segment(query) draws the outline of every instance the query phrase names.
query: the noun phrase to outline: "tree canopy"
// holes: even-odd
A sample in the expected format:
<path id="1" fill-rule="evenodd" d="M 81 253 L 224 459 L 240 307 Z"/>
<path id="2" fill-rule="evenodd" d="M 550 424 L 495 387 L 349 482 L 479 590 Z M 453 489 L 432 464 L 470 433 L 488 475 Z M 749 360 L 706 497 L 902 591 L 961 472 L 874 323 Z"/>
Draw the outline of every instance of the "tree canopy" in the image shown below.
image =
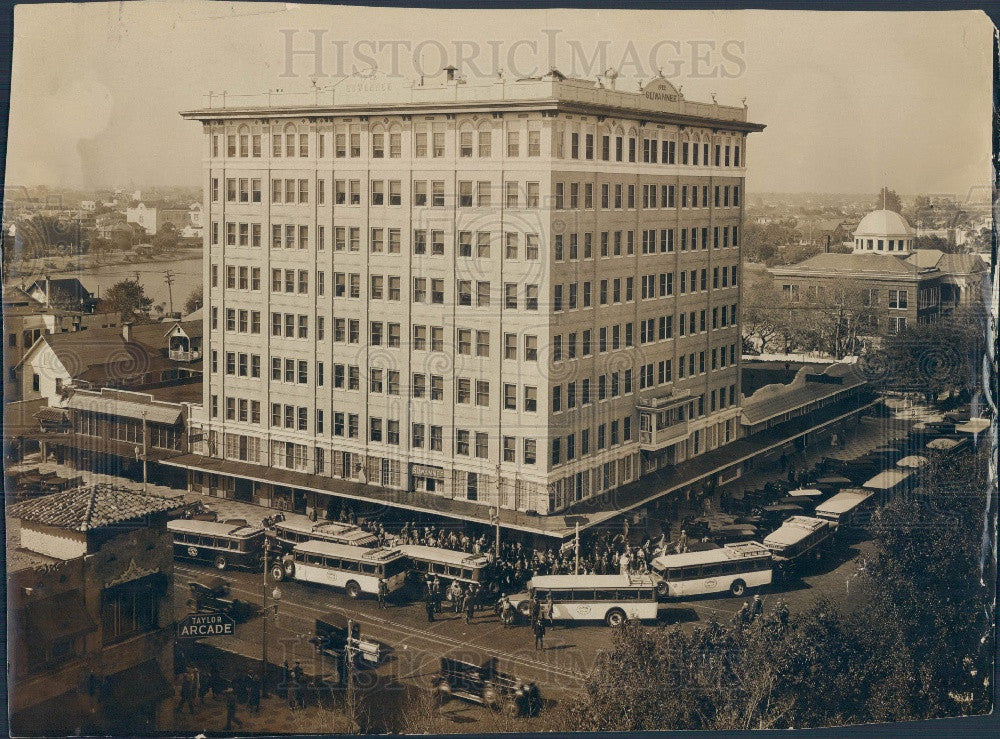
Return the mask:
<path id="1" fill-rule="evenodd" d="M 125 279 L 114 284 L 106 291 L 101 301 L 100 308 L 101 312 L 116 312 L 120 314 L 123 321 L 144 321 L 149 320 L 149 315 L 154 302 L 145 294 L 143 285 L 136 279 Z"/>

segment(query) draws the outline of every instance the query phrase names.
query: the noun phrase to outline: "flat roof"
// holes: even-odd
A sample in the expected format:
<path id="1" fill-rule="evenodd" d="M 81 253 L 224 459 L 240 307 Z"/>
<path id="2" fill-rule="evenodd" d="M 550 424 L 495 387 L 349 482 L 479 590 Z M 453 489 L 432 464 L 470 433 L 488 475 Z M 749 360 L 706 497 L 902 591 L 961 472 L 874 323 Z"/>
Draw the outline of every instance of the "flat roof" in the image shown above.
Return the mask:
<path id="1" fill-rule="evenodd" d="M 567 589 L 576 588 L 605 588 L 618 587 L 622 588 L 635 587 L 654 587 L 654 579 L 647 576 L 617 575 L 571 575 L 556 575 L 536 576 L 530 579 L 528 586 L 536 588 Z"/>
<path id="2" fill-rule="evenodd" d="M 479 555 L 438 547 L 422 545 L 403 544 L 396 547 L 409 557 L 416 559 L 435 561 L 456 565 L 477 566 L 483 566 L 488 563 L 488 558 L 483 555 Z"/>
<path id="3" fill-rule="evenodd" d="M 764 545 L 790 546 L 798 543 L 816 531 L 829 526 L 829 522 L 823 519 L 801 516 L 792 516 L 783 523 L 780 527 L 765 538 Z"/>
<path id="4" fill-rule="evenodd" d="M 864 483 L 863 487 L 867 488 L 882 489 L 891 488 L 899 484 L 912 476 L 913 471 L 908 469 L 890 468 L 882 471 Z"/>
<path id="5" fill-rule="evenodd" d="M 311 540 L 296 545 L 293 551 L 332 557 L 347 558 L 355 559 L 360 561 L 364 559 L 378 561 L 388 560 L 404 556 L 398 548 L 371 548 L 323 541 Z"/>
<path id="6" fill-rule="evenodd" d="M 713 563 L 743 559 L 749 557 L 770 555 L 770 551 L 759 542 L 743 542 L 739 548 L 728 545 L 714 549 L 659 556 L 653 559 L 653 563 L 662 568 L 673 567 L 680 567 L 692 565 Z"/>
<path id="7" fill-rule="evenodd" d="M 248 538 L 263 533 L 263 529 L 259 527 L 229 524 L 213 521 L 206 521 L 195 519 L 175 519 L 167 522 L 168 530 L 184 533 L 191 533 L 210 536 L 228 536 L 236 538 Z"/>
<path id="8" fill-rule="evenodd" d="M 846 513 L 852 510 L 873 496 L 875 492 L 871 491 L 852 490 L 848 491 L 842 491 L 833 496 L 825 502 L 816 507 L 816 514 L 824 513 L 834 515 L 838 515 Z"/>

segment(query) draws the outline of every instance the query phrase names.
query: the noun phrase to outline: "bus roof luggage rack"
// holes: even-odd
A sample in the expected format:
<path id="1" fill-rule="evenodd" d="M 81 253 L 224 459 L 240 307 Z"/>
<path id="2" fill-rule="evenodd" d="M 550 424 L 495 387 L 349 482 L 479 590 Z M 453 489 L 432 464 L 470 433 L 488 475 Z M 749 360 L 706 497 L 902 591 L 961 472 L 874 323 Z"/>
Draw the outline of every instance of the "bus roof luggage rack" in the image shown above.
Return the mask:
<path id="1" fill-rule="evenodd" d="M 763 544 L 753 541 L 748 541 L 744 542 L 725 543 L 724 548 L 741 557 L 751 557 L 760 556 L 763 554 L 769 554 L 770 552 Z"/>

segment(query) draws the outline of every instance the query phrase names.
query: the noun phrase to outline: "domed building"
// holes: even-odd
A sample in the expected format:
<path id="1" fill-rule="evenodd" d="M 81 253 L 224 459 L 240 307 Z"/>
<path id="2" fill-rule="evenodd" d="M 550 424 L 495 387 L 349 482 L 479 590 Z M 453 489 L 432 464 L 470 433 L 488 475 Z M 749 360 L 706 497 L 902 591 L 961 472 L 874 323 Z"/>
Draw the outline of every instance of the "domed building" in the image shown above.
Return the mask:
<path id="1" fill-rule="evenodd" d="M 868 253 L 907 254 L 912 251 L 915 232 L 903 216 L 891 210 L 882 209 L 871 212 L 862 219 L 854 233 L 854 253 Z"/>
<path id="2" fill-rule="evenodd" d="M 867 214 L 854 231 L 852 253 L 822 253 L 796 264 L 770 268 L 786 303 L 821 304 L 837 291 L 861 289 L 860 307 L 870 309 L 864 318 L 872 335 L 895 333 L 917 323 L 932 323 L 955 308 L 979 299 L 982 277 L 988 267 L 979 256 L 967 254 L 947 254 L 935 249 L 916 249 L 916 233 L 904 217 L 898 213 L 883 208 Z"/>

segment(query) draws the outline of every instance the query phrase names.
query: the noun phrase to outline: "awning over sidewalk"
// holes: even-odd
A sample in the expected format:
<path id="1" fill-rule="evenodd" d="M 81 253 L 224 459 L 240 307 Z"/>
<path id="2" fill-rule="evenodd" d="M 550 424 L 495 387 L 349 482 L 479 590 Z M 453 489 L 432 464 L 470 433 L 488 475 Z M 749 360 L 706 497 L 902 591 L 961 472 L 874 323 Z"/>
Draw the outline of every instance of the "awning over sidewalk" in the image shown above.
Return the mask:
<path id="1" fill-rule="evenodd" d="M 171 425 L 177 425 L 181 419 L 181 407 L 169 407 L 162 405 L 147 404 L 113 398 L 88 396 L 77 393 L 70 397 L 67 403 L 67 408 L 125 417 L 140 420 L 144 418 L 150 422 Z"/>
<path id="2" fill-rule="evenodd" d="M 607 493 L 590 498 L 565 511 L 550 515 L 530 515 L 501 508 L 499 515 L 501 527 L 562 539 L 574 536 L 577 523 L 582 531 L 599 524 L 677 490 L 704 483 L 715 476 L 801 436 L 838 422 L 880 402 L 876 396 L 839 402 L 809 416 L 799 417 L 669 468 L 648 474 L 639 480 Z M 241 478 L 357 500 L 378 503 L 422 513 L 491 525 L 488 506 L 427 493 L 391 489 L 329 477 L 192 454 L 184 454 L 161 461 L 164 465 Z"/>

